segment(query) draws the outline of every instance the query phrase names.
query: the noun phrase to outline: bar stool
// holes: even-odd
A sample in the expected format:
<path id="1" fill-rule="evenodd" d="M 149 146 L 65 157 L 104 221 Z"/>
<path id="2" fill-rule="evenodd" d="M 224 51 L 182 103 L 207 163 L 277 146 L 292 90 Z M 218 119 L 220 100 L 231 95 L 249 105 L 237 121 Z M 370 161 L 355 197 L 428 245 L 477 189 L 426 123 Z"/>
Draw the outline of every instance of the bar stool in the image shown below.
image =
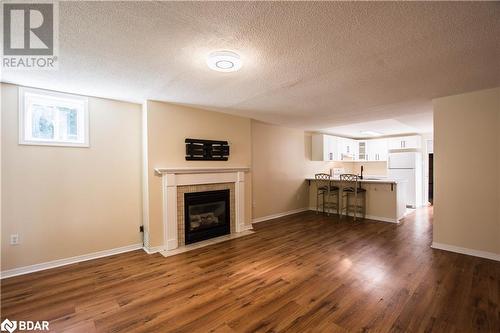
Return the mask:
<path id="1" fill-rule="evenodd" d="M 340 200 L 339 187 L 333 186 L 330 175 L 323 173 L 315 174 L 315 176 L 317 186 L 316 209 L 316 213 L 318 213 L 320 207 L 319 198 L 321 195 L 322 199 L 322 205 L 321 203 L 323 213 L 325 213 L 325 209 L 336 209 L 337 214 L 339 214 Z M 327 211 L 327 215 L 329 216 L 330 212 Z M 337 199 L 334 201 L 330 200 L 332 199 Z"/>
<path id="2" fill-rule="evenodd" d="M 343 213 L 344 209 L 343 204 L 344 198 L 346 198 L 346 203 L 345 207 L 346 217 L 348 215 L 350 208 L 353 208 L 353 213 L 354 221 L 356 221 L 358 210 L 361 210 L 363 214 L 363 220 L 366 216 L 366 189 L 361 188 L 358 180 L 358 176 L 354 174 L 340 174 L 340 183 L 341 201 L 342 205 L 340 209 L 340 218 L 342 218 Z M 354 198 L 354 203 L 350 205 L 349 202 L 350 198 Z M 363 200 L 360 204 L 358 201 L 360 198 Z"/>

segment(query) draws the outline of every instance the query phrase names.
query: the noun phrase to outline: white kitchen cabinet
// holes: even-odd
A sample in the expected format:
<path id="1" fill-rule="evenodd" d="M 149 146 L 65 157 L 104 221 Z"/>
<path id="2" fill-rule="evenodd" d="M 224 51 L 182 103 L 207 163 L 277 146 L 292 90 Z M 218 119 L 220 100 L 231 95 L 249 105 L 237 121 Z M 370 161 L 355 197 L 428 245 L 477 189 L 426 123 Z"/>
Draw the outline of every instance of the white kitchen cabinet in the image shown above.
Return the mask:
<path id="1" fill-rule="evenodd" d="M 395 138 L 391 138 L 387 139 L 388 149 L 402 149 L 403 145 L 403 142 L 400 137 L 393 137 Z"/>
<path id="2" fill-rule="evenodd" d="M 339 160 L 344 161 L 349 161 L 356 160 L 357 158 L 359 147 L 357 140 L 350 139 L 346 138 L 336 137 L 338 144 Z"/>
<path id="3" fill-rule="evenodd" d="M 420 136 L 415 135 L 413 136 L 408 136 L 389 138 L 388 141 L 388 149 L 416 149 L 421 148 L 421 140 Z"/>
<path id="4" fill-rule="evenodd" d="M 388 143 L 386 139 L 375 139 L 371 140 L 367 140 L 367 151 L 368 161 L 387 161 L 388 153 Z"/>
<path id="5" fill-rule="evenodd" d="M 366 141 L 360 140 L 362 141 L 358 141 L 358 149 L 357 160 L 362 161 L 368 161 L 368 142 Z"/>
<path id="6" fill-rule="evenodd" d="M 328 135 L 322 134 L 312 134 L 312 154 L 311 159 L 315 161 L 336 161 L 340 159 L 339 148 L 339 143 L 336 137 Z"/>
<path id="7" fill-rule="evenodd" d="M 388 151 L 392 149 L 417 149 L 421 147 L 421 137 L 416 135 L 399 137 L 363 140 L 357 140 L 324 134 L 312 134 L 312 160 L 319 161 L 387 161 L 388 157 Z"/>
<path id="8" fill-rule="evenodd" d="M 426 141 L 427 149 L 427 153 L 430 154 L 434 153 L 434 147 L 433 140 L 428 140 Z"/>
<path id="9" fill-rule="evenodd" d="M 357 140 L 352 140 L 353 151 L 353 155 L 355 160 L 359 160 L 359 141 Z"/>
<path id="10" fill-rule="evenodd" d="M 333 136 L 327 135 L 326 134 L 327 148 L 327 155 L 328 155 L 326 160 L 331 161 L 336 161 L 340 159 L 339 148 L 338 138 Z"/>
<path id="11" fill-rule="evenodd" d="M 359 148 L 357 140 L 322 134 L 312 134 L 312 160 L 319 161 L 353 161 L 357 159 Z"/>
<path id="12" fill-rule="evenodd" d="M 313 134 L 312 137 L 312 141 L 311 160 L 318 161 L 323 161 L 328 160 L 328 144 L 327 137 L 326 135 L 318 134 Z"/>

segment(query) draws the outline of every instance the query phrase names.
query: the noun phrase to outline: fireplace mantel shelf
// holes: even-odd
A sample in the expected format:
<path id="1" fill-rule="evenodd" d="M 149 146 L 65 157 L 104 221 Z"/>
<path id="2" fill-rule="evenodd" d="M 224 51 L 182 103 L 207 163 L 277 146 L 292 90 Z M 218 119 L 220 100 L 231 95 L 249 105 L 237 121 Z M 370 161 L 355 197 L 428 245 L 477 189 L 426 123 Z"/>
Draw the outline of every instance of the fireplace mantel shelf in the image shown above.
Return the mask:
<path id="1" fill-rule="evenodd" d="M 197 168 L 188 167 L 184 168 L 155 168 L 155 173 L 159 175 L 168 174 L 189 174 L 210 173 L 224 173 L 243 172 L 247 172 L 251 169 L 248 167 L 209 167 Z"/>

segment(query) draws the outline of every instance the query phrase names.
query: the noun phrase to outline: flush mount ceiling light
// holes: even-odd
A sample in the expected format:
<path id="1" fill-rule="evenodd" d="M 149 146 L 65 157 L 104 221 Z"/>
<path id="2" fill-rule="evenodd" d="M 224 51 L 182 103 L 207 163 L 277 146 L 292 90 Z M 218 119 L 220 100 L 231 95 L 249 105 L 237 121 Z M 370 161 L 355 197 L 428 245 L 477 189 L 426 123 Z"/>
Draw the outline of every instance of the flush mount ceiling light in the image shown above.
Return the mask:
<path id="1" fill-rule="evenodd" d="M 361 131 L 360 133 L 364 135 L 373 136 L 380 136 L 383 134 L 375 131 L 366 130 L 368 131 Z"/>
<path id="2" fill-rule="evenodd" d="M 240 69 L 242 64 L 240 57 L 237 53 L 230 51 L 217 51 L 210 54 L 207 59 L 207 64 L 210 69 L 221 72 L 234 72 Z"/>

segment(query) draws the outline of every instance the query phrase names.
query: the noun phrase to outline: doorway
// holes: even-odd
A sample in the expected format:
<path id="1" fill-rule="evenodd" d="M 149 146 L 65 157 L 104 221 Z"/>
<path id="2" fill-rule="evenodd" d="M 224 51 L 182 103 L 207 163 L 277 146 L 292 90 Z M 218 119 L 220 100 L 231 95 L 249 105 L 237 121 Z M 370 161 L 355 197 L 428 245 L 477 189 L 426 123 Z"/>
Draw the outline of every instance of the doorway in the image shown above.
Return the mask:
<path id="1" fill-rule="evenodd" d="M 431 205 L 433 205 L 433 153 L 429 153 L 431 154 L 428 154 L 428 200 Z"/>

